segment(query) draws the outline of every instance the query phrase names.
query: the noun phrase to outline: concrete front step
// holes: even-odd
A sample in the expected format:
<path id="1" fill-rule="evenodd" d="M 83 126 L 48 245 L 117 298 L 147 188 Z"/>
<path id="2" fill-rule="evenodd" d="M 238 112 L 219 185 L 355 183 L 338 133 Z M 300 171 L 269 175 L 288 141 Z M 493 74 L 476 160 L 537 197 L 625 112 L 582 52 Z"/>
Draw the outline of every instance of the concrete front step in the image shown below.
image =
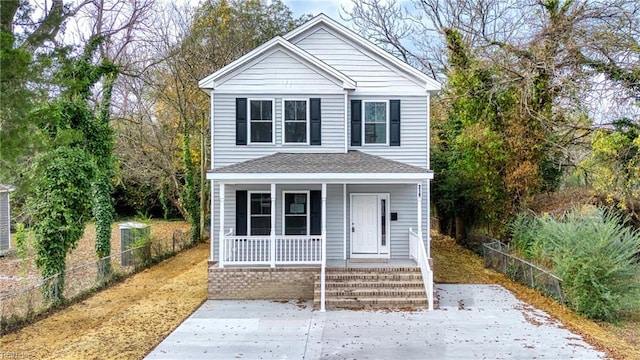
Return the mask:
<path id="1" fill-rule="evenodd" d="M 357 298 L 327 298 L 324 306 L 328 309 L 365 309 L 369 308 L 376 309 L 388 309 L 417 308 L 426 308 L 428 304 L 426 298 L 423 299 L 398 297 L 394 298 L 361 297 Z M 319 308 L 319 299 L 314 299 L 314 308 Z"/>

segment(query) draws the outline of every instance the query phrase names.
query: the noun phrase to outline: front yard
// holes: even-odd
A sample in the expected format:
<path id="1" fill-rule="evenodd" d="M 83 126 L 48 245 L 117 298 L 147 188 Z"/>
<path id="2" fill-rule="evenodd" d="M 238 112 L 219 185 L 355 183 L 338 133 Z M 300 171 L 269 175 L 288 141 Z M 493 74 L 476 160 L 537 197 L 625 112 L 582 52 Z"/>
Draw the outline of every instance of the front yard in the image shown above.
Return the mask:
<path id="1" fill-rule="evenodd" d="M 19 331 L 0 338 L 0 346 L 5 354 L 34 358 L 141 359 L 174 329 L 206 299 L 208 244 L 201 244 L 138 274 L 87 299 Z M 617 359 L 640 359 L 639 329 L 640 321 L 637 316 L 618 326 L 590 321 L 532 290 L 510 281 L 503 275 L 484 269 L 481 258 L 471 252 L 456 245 L 454 241 L 438 234 L 433 234 L 434 240 L 432 250 L 435 265 L 436 283 L 486 283 L 503 285 L 521 299 L 557 318 L 570 330 L 583 335 L 585 340 Z"/>
<path id="2" fill-rule="evenodd" d="M 16 358 L 53 359 L 133 359 L 142 358 L 201 304 L 206 298 L 207 263 L 209 251 L 208 244 L 201 244 L 127 279 L 86 299 L 29 326 L 0 338 L 0 356 L 10 354 Z"/>

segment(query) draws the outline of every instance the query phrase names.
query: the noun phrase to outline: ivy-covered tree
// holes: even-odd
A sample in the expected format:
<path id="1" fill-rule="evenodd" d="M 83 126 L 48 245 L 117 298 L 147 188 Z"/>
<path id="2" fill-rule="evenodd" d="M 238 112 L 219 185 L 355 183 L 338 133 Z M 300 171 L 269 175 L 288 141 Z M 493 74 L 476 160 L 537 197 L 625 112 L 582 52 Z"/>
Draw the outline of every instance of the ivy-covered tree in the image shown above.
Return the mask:
<path id="1" fill-rule="evenodd" d="M 89 211 L 94 204 L 92 200 L 92 189 L 96 188 L 96 179 L 100 179 L 110 158 L 110 134 L 101 118 L 94 113 L 89 101 L 94 87 L 102 78 L 109 84 L 109 76 L 114 76 L 116 68 L 107 61 L 94 66 L 92 59 L 102 38 L 92 38 L 80 57 L 71 57 L 61 54 L 56 74 L 59 84 L 60 93 L 53 101 L 39 109 L 36 115 L 39 119 L 38 123 L 42 131 L 47 137 L 48 149 L 38 157 L 33 173 L 34 193 L 30 203 L 33 217 L 33 229 L 35 236 L 36 264 L 44 278 L 54 277 L 43 289 L 45 298 L 54 302 L 60 302 L 64 297 L 64 271 L 66 267 L 66 255 L 74 249 L 84 232 L 85 223 L 91 218 Z M 102 106 L 108 106 L 109 100 L 108 90 Z"/>
<path id="2" fill-rule="evenodd" d="M 113 142 L 113 131 L 110 125 L 110 113 L 111 97 L 115 80 L 117 76 L 116 69 L 112 66 L 103 66 L 103 94 L 98 113 L 94 120 L 94 130 L 91 134 L 87 134 L 88 148 L 93 156 L 96 163 L 96 173 L 92 183 L 93 207 L 93 214 L 96 224 L 96 231 L 95 250 L 96 254 L 101 260 L 99 272 L 99 276 L 105 276 L 111 273 L 111 264 L 108 258 L 111 253 L 111 226 L 114 220 L 114 203 L 112 195 L 113 190 L 112 179 L 114 175 Z"/>

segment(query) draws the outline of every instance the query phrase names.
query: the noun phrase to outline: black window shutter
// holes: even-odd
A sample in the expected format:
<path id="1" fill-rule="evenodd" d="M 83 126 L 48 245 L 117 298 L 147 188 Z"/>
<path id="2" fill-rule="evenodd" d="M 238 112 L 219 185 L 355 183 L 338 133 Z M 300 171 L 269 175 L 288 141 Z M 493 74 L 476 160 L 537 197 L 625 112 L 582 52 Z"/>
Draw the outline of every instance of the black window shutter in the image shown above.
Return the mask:
<path id="1" fill-rule="evenodd" d="M 400 123 L 401 119 L 400 110 L 400 100 L 390 100 L 390 122 L 389 126 L 390 132 L 390 146 L 400 146 L 401 131 L 401 127 Z"/>
<path id="2" fill-rule="evenodd" d="M 310 190 L 310 235 L 321 235 L 322 213 L 322 206 L 321 191 L 317 190 Z"/>
<path id="3" fill-rule="evenodd" d="M 362 127 L 362 107 L 361 100 L 351 100 L 351 146 L 361 146 L 362 138 L 362 133 L 361 135 Z"/>
<path id="4" fill-rule="evenodd" d="M 236 193 L 236 235 L 247 235 L 247 213 L 248 215 L 247 206 L 247 190 L 237 190 Z"/>
<path id="5" fill-rule="evenodd" d="M 321 145 L 321 98 L 311 98 L 310 101 L 310 145 Z"/>
<path id="6" fill-rule="evenodd" d="M 247 145 L 247 133 L 248 129 L 247 122 L 247 98 L 236 98 L 236 145 Z"/>

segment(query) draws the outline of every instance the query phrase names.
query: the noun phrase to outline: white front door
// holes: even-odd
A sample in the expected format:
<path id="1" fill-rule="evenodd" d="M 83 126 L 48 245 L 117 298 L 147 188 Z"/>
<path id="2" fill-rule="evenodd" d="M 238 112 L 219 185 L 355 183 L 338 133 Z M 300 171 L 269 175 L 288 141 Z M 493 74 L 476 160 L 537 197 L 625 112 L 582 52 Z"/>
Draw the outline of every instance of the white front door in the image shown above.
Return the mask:
<path id="1" fill-rule="evenodd" d="M 378 224 L 377 195 L 353 195 L 351 204 L 352 212 L 352 251 L 356 254 L 378 254 L 379 235 Z"/>
<path id="2" fill-rule="evenodd" d="M 352 257 L 387 257 L 389 256 L 387 237 L 388 239 L 388 218 L 387 214 L 388 210 L 388 194 L 351 194 L 351 253 Z"/>

